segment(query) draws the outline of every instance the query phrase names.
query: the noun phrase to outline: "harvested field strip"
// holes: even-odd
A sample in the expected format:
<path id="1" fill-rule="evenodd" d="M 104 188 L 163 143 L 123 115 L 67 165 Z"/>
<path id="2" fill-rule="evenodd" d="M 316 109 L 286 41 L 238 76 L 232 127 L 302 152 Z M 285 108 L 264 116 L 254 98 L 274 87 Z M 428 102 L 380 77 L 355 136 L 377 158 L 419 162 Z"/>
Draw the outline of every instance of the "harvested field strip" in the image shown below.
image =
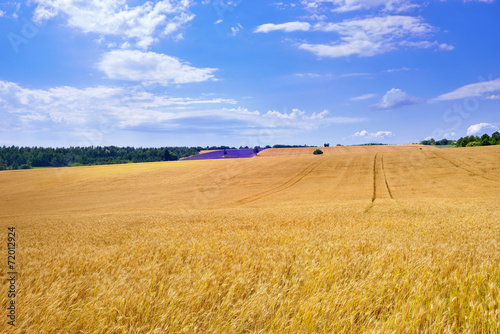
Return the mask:
<path id="1" fill-rule="evenodd" d="M 261 152 L 258 156 L 287 156 L 310 155 L 317 149 L 322 150 L 325 155 L 336 154 L 368 153 L 373 152 L 387 152 L 400 151 L 428 150 L 435 150 L 435 147 L 423 145 L 368 145 L 366 146 L 358 146 L 312 147 L 288 148 L 271 148 Z"/>

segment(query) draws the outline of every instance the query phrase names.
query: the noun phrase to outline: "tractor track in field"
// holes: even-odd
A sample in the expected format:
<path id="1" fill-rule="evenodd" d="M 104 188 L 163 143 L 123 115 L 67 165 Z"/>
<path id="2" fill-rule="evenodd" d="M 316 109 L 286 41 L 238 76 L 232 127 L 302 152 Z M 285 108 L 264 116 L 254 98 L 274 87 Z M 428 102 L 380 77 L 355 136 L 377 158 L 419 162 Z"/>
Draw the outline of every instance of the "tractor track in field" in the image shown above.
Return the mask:
<path id="1" fill-rule="evenodd" d="M 493 179 L 477 173 L 460 165 L 459 165 L 448 158 L 444 156 L 433 151 L 432 153 L 433 153 L 438 157 L 448 162 L 453 165 L 457 168 L 461 169 L 475 176 L 481 177 L 482 178 L 486 180 L 495 182 L 500 183 L 500 180 Z M 461 163 L 464 164 L 463 161 L 457 160 Z"/>
<path id="2" fill-rule="evenodd" d="M 262 164 L 256 164 L 249 167 L 243 169 L 239 171 L 233 169 L 232 168 L 230 173 L 228 174 L 223 174 L 222 179 L 221 181 L 215 183 L 216 186 L 219 186 L 223 184 L 228 182 L 233 179 L 240 176 L 246 172 L 261 168 Z"/>
<path id="3" fill-rule="evenodd" d="M 376 153 L 374 157 L 373 170 L 373 192 L 371 200 L 371 202 L 368 206 L 364 211 L 364 213 L 367 213 L 373 208 L 375 200 L 376 200 L 376 188 L 377 190 L 376 183 L 376 161 L 378 153 Z"/>
<path id="4" fill-rule="evenodd" d="M 377 198 L 377 160 L 378 153 L 376 153 L 374 158 L 373 167 L 373 192 L 371 200 L 371 202 L 364 211 L 364 213 L 368 213 L 373 207 Z M 390 197 L 390 199 L 394 201 L 399 204 L 394 198 L 387 179 L 383 160 L 383 153 L 381 153 L 380 160 L 381 167 L 380 169 L 384 178 L 384 182 L 386 186 L 386 189 Z M 378 191 L 381 191 L 380 188 Z"/>
<path id="5" fill-rule="evenodd" d="M 381 164 L 384 177 L 385 185 L 386 183 L 387 190 L 389 194 L 391 199 L 394 199 L 392 192 L 388 183 L 388 181 L 386 175 L 384 164 L 383 155 L 381 157 Z"/>
<path id="6" fill-rule="evenodd" d="M 377 190 L 376 183 L 376 162 L 378 153 L 376 153 L 374 158 L 373 171 L 373 192 L 371 202 L 373 203 L 376 199 L 376 188 Z"/>
<path id="7" fill-rule="evenodd" d="M 321 164 L 325 161 L 322 158 L 319 162 L 315 162 L 311 164 L 305 168 L 300 172 L 282 184 L 278 186 L 268 190 L 246 197 L 235 202 L 242 204 L 247 204 L 268 196 L 285 190 L 295 185 L 296 184 L 309 174 Z"/>

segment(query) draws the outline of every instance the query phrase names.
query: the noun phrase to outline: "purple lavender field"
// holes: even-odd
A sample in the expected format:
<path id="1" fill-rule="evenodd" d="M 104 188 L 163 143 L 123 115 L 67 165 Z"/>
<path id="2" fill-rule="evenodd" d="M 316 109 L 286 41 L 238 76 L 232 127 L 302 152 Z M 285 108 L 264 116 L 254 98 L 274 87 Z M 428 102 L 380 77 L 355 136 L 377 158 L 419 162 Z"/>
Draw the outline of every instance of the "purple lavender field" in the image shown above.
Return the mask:
<path id="1" fill-rule="evenodd" d="M 240 158 L 250 158 L 256 155 L 255 154 L 252 149 L 226 149 L 227 154 L 224 157 L 224 150 L 219 150 L 192 156 L 190 157 L 184 158 L 181 160 L 196 160 L 217 159 Z M 258 150 L 260 152 L 266 148 L 262 148 Z"/>

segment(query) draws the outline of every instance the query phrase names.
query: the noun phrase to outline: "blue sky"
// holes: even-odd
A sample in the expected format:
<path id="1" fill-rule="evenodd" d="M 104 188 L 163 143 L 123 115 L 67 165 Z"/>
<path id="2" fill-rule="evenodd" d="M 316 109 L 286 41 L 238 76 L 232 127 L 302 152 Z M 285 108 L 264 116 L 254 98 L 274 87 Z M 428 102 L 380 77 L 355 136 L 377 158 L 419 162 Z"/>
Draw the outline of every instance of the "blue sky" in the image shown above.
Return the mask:
<path id="1" fill-rule="evenodd" d="M 450 139 L 472 134 L 491 133 L 500 129 L 500 9 L 498 0 L 455 0 L 422 2 L 409 0 L 301 0 L 288 2 L 249 0 L 166 0 L 162 1 L 104 0 L 32 0 L 28 1 L 0 1 L 0 145 L 41 146 L 75 146 L 108 145 L 145 147 L 172 146 L 307 144 L 354 144 L 377 142 L 400 144 L 416 142 L 429 137 Z"/>

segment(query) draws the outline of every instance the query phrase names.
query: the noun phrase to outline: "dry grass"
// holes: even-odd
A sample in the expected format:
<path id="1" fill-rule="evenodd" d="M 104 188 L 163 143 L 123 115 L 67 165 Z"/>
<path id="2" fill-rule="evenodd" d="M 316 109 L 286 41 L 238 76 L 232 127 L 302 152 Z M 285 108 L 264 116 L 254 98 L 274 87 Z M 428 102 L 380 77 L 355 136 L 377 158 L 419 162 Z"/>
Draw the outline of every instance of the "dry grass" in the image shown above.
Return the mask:
<path id="1" fill-rule="evenodd" d="M 500 328 L 500 147 L 476 147 L 463 149 L 378 151 L 312 156 L 257 157 L 252 159 L 177 162 L 1 172 L 0 228 L 6 236 L 6 227 L 15 225 L 18 232 L 19 283 L 17 332 L 34 333 L 224 333 L 271 332 L 498 333 Z M 0 332 L 8 331 L 4 306 L 0 314 Z M 0 295 L 1 304 L 6 306 L 6 284 L 1 284 Z M 6 254 L 6 243 L 3 237 L 0 252 Z M 5 279 L 5 263 L 1 267 Z"/>
<path id="2" fill-rule="evenodd" d="M 290 148 L 273 148 L 267 149 L 258 154 L 261 156 L 284 156 L 307 155 L 311 155 L 316 149 L 320 149 L 325 155 L 334 154 L 352 153 L 373 152 L 391 152 L 395 151 L 418 150 L 432 150 L 436 149 L 435 147 L 423 145 L 390 145 L 376 146 L 370 145 L 368 146 L 343 146 L 321 147 L 312 147 Z"/>

